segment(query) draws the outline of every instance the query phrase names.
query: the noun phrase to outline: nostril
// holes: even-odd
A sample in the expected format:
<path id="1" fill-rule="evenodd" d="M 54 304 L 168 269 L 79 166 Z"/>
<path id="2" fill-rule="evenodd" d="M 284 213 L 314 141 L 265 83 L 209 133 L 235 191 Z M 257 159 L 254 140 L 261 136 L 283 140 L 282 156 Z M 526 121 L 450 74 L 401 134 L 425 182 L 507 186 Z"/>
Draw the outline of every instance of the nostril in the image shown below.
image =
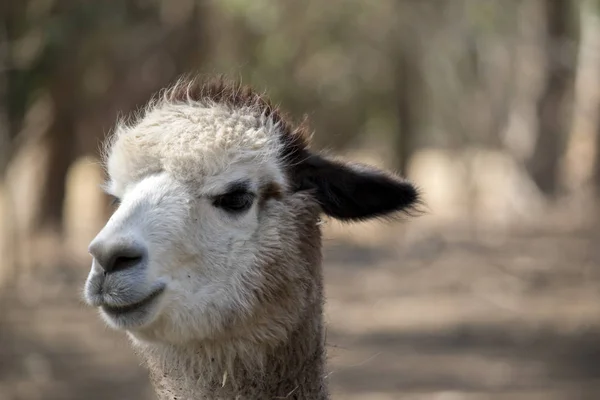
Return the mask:
<path id="1" fill-rule="evenodd" d="M 114 272 L 127 269 L 141 263 L 142 259 L 141 254 L 136 256 L 118 256 L 112 260 L 112 262 L 108 268 L 105 268 L 105 272 Z"/>
<path id="2" fill-rule="evenodd" d="M 128 246 L 124 247 L 120 246 L 105 246 L 101 252 L 97 252 L 95 257 L 99 265 L 104 271 L 105 274 L 125 270 L 140 265 L 144 260 L 146 254 L 143 247 L 133 246 Z"/>
<path id="3" fill-rule="evenodd" d="M 93 256 L 95 268 L 101 269 L 106 274 L 139 266 L 144 263 L 148 253 L 146 246 L 132 238 L 122 237 L 115 235 L 107 238 L 107 234 L 99 234 L 92 242 L 89 247 L 89 253 Z"/>

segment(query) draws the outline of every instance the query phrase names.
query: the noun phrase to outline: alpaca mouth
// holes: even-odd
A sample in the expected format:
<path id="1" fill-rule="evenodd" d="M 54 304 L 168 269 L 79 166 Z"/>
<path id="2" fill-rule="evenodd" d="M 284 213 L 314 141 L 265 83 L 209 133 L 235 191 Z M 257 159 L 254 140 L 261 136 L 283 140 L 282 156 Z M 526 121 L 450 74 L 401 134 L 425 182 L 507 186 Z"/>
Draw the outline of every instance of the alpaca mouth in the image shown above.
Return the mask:
<path id="1" fill-rule="evenodd" d="M 143 310 L 149 307 L 165 290 L 165 286 L 162 286 L 155 290 L 142 300 L 126 305 L 118 306 L 114 306 L 105 304 L 100 307 L 106 313 L 112 316 L 119 316 Z"/>

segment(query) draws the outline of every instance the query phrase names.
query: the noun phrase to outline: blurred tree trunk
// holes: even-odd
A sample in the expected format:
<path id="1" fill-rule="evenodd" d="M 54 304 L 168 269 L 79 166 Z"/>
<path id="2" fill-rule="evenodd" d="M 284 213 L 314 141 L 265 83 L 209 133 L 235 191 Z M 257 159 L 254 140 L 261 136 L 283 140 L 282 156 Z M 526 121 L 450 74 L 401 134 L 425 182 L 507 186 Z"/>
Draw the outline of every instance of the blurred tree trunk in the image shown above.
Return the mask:
<path id="1" fill-rule="evenodd" d="M 22 19 L 26 1 L 20 2 L 7 1 L 5 2 L 0 2 L 0 108 L 0 179 L 3 179 L 11 156 L 12 143 L 16 135 L 16 125 L 13 120 L 13 116 L 11 112 L 11 74 L 15 73 L 12 66 L 11 57 L 12 50 L 11 46 L 15 38 L 17 28 Z"/>
<path id="2" fill-rule="evenodd" d="M 420 55 L 417 41 L 412 40 L 412 35 L 402 35 L 411 39 L 409 40 L 403 40 L 401 44 L 397 55 L 395 79 L 395 94 L 397 102 L 398 131 L 394 137 L 394 151 L 396 163 L 395 168 L 401 175 L 406 175 L 409 160 L 414 150 L 414 142 L 416 130 L 418 129 L 418 117 L 421 95 L 420 90 L 421 76 L 419 67 Z"/>
<path id="3" fill-rule="evenodd" d="M 568 51 L 568 45 L 576 41 L 575 35 L 571 27 L 574 16 L 572 3 L 564 0 L 545 0 L 543 4 L 546 27 L 545 36 L 545 54 L 547 71 L 543 90 L 537 104 L 538 132 L 536 145 L 532 156 L 527 166 L 532 178 L 542 192 L 549 196 L 553 197 L 557 195 L 559 172 L 559 164 L 562 152 L 570 111 L 567 107 L 574 80 L 574 71 L 575 55 Z"/>
<path id="4" fill-rule="evenodd" d="M 597 196 L 600 197 L 600 122 L 599 120 L 596 126 L 595 153 L 593 167 L 593 183 L 595 191 Z M 597 113 L 600 114 L 600 108 Z"/>
<path id="5" fill-rule="evenodd" d="M 562 185 L 571 193 L 577 195 L 587 195 L 589 189 L 600 189 L 600 161 L 598 153 L 600 146 L 598 139 L 600 132 L 600 59 L 598 55 L 600 51 L 600 14 L 597 0 L 584 0 L 579 3 L 579 25 L 580 31 L 579 50 L 575 80 L 574 108 L 571 128 L 562 162 Z"/>
<path id="6" fill-rule="evenodd" d="M 593 164 L 592 179 L 596 196 L 600 197 L 600 101 L 598 101 L 598 96 L 596 96 L 597 104 L 596 104 L 595 124 L 595 133 L 594 137 L 595 143 L 595 151 Z M 593 21 L 597 24 L 600 20 L 600 1 L 589 1 L 589 9 L 592 10 L 594 17 Z M 600 209 L 596 211 L 596 221 L 600 227 Z M 596 24 L 594 32 L 597 36 L 600 30 Z M 584 12 L 587 9 L 583 8 Z M 588 5 L 585 2 L 584 5 Z"/>
<path id="7" fill-rule="evenodd" d="M 15 204 L 6 181 L 6 173 L 14 152 L 14 144 L 20 124 L 17 123 L 12 105 L 13 83 L 13 76 L 15 72 L 11 58 L 13 53 L 13 46 L 18 26 L 23 21 L 22 17 L 27 7 L 27 0 L 21 2 L 9 1 L 0 2 L 0 252 L 3 258 L 0 270 L 0 286 L 3 290 L 0 295 L 6 295 L 6 288 L 11 286 L 13 279 L 19 268 L 18 248 L 21 244 L 18 238 L 17 225 L 15 215 Z"/>
<path id="8" fill-rule="evenodd" d="M 3 25 L 0 25 L 0 111 L 0 180 L 1 180 L 7 167 L 10 154 L 11 140 L 11 132 L 8 108 L 8 76 L 9 62 L 8 58 L 9 48 L 8 39 Z"/>
<path id="9" fill-rule="evenodd" d="M 34 222 L 34 228 L 60 233 L 63 226 L 63 207 L 66 191 L 66 178 L 69 167 L 76 158 L 75 149 L 75 136 L 73 111 L 68 108 L 70 97 L 60 93 L 53 93 L 54 114 L 52 123 L 42 139 L 46 154 L 45 165 L 43 175 L 40 180 L 39 193 L 41 201 L 37 210 Z M 58 88 L 59 92 L 67 89 Z"/>
<path id="10" fill-rule="evenodd" d="M 3 262 L 5 267 L 0 269 L 0 288 L 9 279 L 8 275 L 12 272 L 10 268 L 14 266 L 13 240 L 14 236 L 12 220 L 8 219 L 13 215 L 9 211 L 10 202 L 8 198 L 8 194 L 4 184 L 4 177 L 10 154 L 11 139 L 9 123 L 8 104 L 8 72 L 9 62 L 8 58 L 9 52 L 9 43 L 6 22 L 3 18 L 0 22 L 0 253 L 4 258 Z M 3 12 L 5 7 L 0 7 Z M 1 14 L 6 18 L 6 13 Z"/>

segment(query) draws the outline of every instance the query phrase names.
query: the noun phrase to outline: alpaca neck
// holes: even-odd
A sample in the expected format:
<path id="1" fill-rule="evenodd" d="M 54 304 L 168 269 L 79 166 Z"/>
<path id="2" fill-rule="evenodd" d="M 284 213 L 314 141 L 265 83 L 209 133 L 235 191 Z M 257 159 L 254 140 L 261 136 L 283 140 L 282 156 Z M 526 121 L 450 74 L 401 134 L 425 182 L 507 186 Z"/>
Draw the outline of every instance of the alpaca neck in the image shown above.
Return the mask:
<path id="1" fill-rule="evenodd" d="M 143 349 L 141 353 L 146 360 L 151 373 L 151 379 L 160 400 L 223 399 L 305 399 L 324 400 L 328 398 L 324 371 L 325 353 L 321 306 L 317 304 L 318 310 L 307 311 L 306 316 L 287 337 L 287 339 L 274 346 L 267 346 L 226 343 L 221 346 L 201 343 L 188 347 L 149 348 Z M 237 351 L 231 352 L 232 348 L 246 348 L 243 352 Z"/>

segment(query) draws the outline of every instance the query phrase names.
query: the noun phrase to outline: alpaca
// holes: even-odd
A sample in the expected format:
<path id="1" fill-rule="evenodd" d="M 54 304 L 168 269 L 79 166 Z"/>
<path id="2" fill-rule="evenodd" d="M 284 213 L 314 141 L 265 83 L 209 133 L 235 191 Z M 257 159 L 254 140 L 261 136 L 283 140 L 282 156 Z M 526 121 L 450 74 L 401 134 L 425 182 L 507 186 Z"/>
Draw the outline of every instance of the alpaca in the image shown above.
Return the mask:
<path id="1" fill-rule="evenodd" d="M 181 81 L 155 98 L 134 121 L 120 122 L 106 148 L 104 159 L 109 179 L 104 189 L 119 203 L 110 219 L 88 247 L 93 260 L 84 291 L 85 302 L 99 310 L 107 325 L 126 332 L 148 371 L 159 399 L 328 399 L 326 379 L 320 220 L 321 213 L 342 221 L 358 221 L 410 212 L 419 202 L 419 193 L 410 182 L 375 168 L 331 159 L 310 150 L 307 123 L 293 125 L 266 97 L 236 83 L 217 78 L 207 82 Z"/>

